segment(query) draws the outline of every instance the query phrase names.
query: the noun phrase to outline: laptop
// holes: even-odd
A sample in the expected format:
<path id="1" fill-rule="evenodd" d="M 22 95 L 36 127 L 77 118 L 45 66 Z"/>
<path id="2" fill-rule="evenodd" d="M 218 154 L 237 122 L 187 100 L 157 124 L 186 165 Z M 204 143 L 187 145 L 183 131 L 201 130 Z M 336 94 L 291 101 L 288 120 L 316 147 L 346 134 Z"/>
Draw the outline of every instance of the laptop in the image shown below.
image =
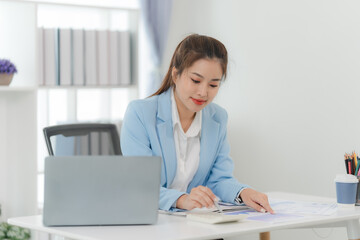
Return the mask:
<path id="1" fill-rule="evenodd" d="M 77 226 L 102 225 L 154 224 L 157 220 L 160 185 L 161 163 L 161 158 L 153 156 L 128 157 L 122 156 L 50 156 L 45 159 L 45 180 L 44 197 L 43 222 L 45 226 Z"/>

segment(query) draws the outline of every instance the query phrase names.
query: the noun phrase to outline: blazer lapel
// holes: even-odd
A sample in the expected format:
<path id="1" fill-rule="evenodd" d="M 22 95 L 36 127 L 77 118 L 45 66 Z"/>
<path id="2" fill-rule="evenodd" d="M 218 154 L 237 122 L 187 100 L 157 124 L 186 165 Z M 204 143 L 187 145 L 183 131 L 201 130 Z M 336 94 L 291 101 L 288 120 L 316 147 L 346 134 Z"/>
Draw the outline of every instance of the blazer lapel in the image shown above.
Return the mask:
<path id="1" fill-rule="evenodd" d="M 166 183 L 165 187 L 169 187 L 175 177 L 177 165 L 176 157 L 176 153 L 173 132 L 171 109 L 171 97 L 170 93 L 171 89 L 159 96 L 158 105 L 157 124 L 157 128 L 158 134 L 163 156 L 163 162 L 165 170 L 166 178 Z"/>
<path id="2" fill-rule="evenodd" d="M 188 186 L 188 190 L 192 189 L 198 185 L 203 183 L 208 174 L 210 167 L 212 166 L 215 159 L 215 154 L 217 150 L 218 146 L 218 140 L 220 124 L 213 119 L 212 117 L 214 113 L 212 112 L 210 108 L 204 108 L 203 111 L 201 131 L 200 150 L 200 160 L 198 169 L 193 179 Z"/>

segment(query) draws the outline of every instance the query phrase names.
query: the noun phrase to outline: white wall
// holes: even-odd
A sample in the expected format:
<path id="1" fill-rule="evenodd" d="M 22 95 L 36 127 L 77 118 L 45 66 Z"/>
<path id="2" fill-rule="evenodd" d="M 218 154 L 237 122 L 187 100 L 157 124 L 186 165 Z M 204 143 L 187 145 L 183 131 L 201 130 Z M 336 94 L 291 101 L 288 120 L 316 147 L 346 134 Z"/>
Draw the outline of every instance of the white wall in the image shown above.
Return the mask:
<path id="1" fill-rule="evenodd" d="M 13 86 L 35 86 L 37 82 L 37 72 L 35 40 L 36 12 L 35 4 L 31 3 L 24 3 L 12 1 L 0 1 L 0 27 L 1 31 L 0 44 L 0 58 L 10 59 L 16 66 L 18 71 L 13 80 L 10 89 L 2 88 L 0 92 L 0 195 L 0 201 L 2 212 L 0 220 L 4 222 L 7 218 L 28 215 L 33 215 L 37 213 L 37 203 L 36 199 L 37 193 L 36 176 L 37 172 L 36 157 L 36 141 L 34 141 L 36 134 L 36 103 L 37 95 L 35 90 L 21 91 L 14 90 Z"/>
<path id="2" fill-rule="evenodd" d="M 190 33 L 206 34 L 219 39 L 226 45 L 230 56 L 229 75 L 221 89 L 216 101 L 228 111 L 229 117 L 228 133 L 235 165 L 235 174 L 239 180 L 261 191 L 285 191 L 336 197 L 333 180 L 336 173 L 345 173 L 343 154 L 355 150 L 360 154 L 360 2 L 349 0 L 251 0 L 175 0 L 169 39 L 165 59 L 164 72 L 168 66 L 171 55 L 178 42 Z M 287 231 L 275 232 L 272 239 L 320 239 L 312 230 L 298 230 L 294 236 Z M 329 239 L 346 239 L 345 229 L 325 230 L 318 231 L 320 236 L 329 235 Z"/>

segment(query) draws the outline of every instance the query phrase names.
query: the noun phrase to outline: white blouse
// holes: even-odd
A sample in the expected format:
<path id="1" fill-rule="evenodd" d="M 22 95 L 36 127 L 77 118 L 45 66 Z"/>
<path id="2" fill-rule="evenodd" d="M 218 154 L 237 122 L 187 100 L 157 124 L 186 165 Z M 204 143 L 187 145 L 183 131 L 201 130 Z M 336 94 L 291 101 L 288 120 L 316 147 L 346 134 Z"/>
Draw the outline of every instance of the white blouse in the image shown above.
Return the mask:
<path id="1" fill-rule="evenodd" d="M 173 89 L 171 91 L 172 111 L 173 129 L 177 160 L 177 165 L 176 174 L 174 179 L 169 188 L 174 189 L 185 193 L 189 184 L 192 180 L 198 168 L 200 159 L 200 141 L 201 131 L 202 111 L 197 112 L 194 119 L 186 133 L 184 132 L 180 122 L 179 116 L 175 99 Z"/>

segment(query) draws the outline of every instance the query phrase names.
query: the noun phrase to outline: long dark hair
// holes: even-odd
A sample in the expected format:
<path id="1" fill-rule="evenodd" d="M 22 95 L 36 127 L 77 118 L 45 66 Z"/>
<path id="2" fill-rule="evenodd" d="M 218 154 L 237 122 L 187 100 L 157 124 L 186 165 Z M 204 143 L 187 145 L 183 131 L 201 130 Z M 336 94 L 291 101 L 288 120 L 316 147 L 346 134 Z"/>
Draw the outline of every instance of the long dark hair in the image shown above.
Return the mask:
<path id="1" fill-rule="evenodd" d="M 228 58 L 226 49 L 224 45 L 218 40 L 208 36 L 196 34 L 191 34 L 181 41 L 176 48 L 172 57 L 169 68 L 165 77 L 164 78 L 160 87 L 155 93 L 149 97 L 158 95 L 166 91 L 174 85 L 172 77 L 172 70 L 175 66 L 178 75 L 181 75 L 183 71 L 192 65 L 197 60 L 206 58 L 211 59 L 215 58 L 220 63 L 223 73 L 223 79 L 226 78 Z"/>

